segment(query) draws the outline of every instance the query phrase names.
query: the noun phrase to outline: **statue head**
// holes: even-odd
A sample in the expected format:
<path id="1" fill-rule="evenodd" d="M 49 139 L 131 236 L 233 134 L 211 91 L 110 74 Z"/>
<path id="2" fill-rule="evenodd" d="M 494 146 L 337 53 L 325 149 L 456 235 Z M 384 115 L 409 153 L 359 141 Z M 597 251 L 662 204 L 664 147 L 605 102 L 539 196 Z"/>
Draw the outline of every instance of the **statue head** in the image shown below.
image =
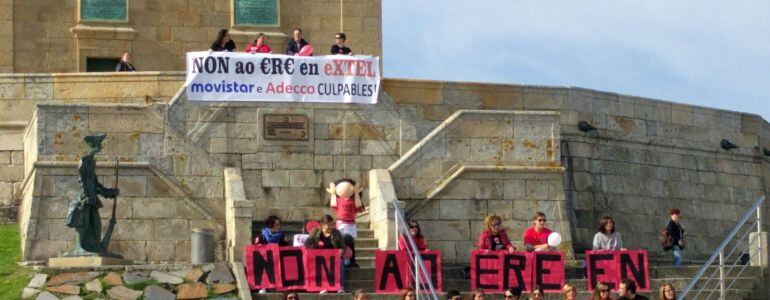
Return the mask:
<path id="1" fill-rule="evenodd" d="M 102 142 L 106 136 L 106 134 L 104 133 L 98 133 L 100 134 L 89 135 L 84 137 L 83 139 L 95 153 L 101 151 L 102 147 Z"/>
<path id="2" fill-rule="evenodd" d="M 335 195 L 341 197 L 348 198 L 352 198 L 356 192 L 355 188 L 356 182 L 351 179 L 346 178 L 342 179 L 339 179 L 334 182 L 335 190 Z"/>

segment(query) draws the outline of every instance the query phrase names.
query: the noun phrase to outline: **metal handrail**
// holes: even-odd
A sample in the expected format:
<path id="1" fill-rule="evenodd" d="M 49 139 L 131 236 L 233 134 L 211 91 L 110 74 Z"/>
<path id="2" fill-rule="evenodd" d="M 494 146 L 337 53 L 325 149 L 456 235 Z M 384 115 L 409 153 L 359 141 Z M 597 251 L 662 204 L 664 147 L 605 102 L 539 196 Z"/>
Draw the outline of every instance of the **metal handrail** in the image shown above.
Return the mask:
<path id="1" fill-rule="evenodd" d="M 725 300 L 726 288 L 724 282 L 724 263 L 726 259 L 724 255 L 724 250 L 727 245 L 755 212 L 757 213 L 757 220 L 756 224 L 759 232 L 761 232 L 761 211 L 759 208 L 766 198 L 765 195 L 761 195 L 754 204 L 744 215 L 741 219 L 725 238 L 704 264 L 698 271 L 694 277 L 689 281 L 687 285 L 678 296 L 676 300 L 684 300 L 689 292 L 691 291 L 707 270 L 714 262 L 719 257 L 719 265 L 720 281 L 719 283 L 720 299 Z M 745 239 L 745 234 L 741 240 L 739 242 Z"/>
<path id="2" fill-rule="evenodd" d="M 403 249 L 413 257 L 414 269 L 413 273 L 410 268 L 410 273 L 414 275 L 415 289 L 415 296 L 419 300 L 421 296 L 420 290 L 423 285 L 426 289 L 430 299 L 436 300 L 440 299 L 433 284 L 430 275 L 427 271 L 421 256 L 419 255 L 419 251 L 413 238 L 408 232 L 408 227 L 405 220 L 397 199 L 392 198 L 395 211 L 396 235 L 396 244 L 397 250 L 400 246 L 399 238 L 405 237 L 407 249 Z M 422 278 L 426 279 L 424 284 Z M 402 235 L 401 232 L 408 233 Z"/>

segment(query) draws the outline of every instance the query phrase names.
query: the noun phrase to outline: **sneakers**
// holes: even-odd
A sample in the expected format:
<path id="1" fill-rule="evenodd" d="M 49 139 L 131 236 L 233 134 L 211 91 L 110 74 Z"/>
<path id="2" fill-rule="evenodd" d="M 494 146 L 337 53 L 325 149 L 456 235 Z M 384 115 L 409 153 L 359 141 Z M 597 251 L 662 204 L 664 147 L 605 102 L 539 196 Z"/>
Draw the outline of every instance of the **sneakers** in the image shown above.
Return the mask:
<path id="1" fill-rule="evenodd" d="M 265 289 L 261 289 L 257 292 L 260 294 L 266 294 L 267 292 L 267 290 Z"/>
<path id="2" fill-rule="evenodd" d="M 336 292 L 338 293 L 345 293 L 344 289 L 341 289 Z"/>
<path id="3" fill-rule="evenodd" d="M 323 290 L 318 293 L 320 294 L 325 294 L 329 291 L 325 290 Z"/>

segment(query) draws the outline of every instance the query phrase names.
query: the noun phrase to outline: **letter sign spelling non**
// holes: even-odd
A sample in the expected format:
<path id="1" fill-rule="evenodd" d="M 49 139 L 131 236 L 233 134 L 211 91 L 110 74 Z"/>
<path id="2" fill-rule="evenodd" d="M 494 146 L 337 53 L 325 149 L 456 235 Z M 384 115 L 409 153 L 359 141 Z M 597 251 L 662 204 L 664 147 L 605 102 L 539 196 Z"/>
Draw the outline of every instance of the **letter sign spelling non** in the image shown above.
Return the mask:
<path id="1" fill-rule="evenodd" d="M 253 290 L 277 288 L 281 284 L 276 279 L 281 277 L 281 271 L 280 267 L 276 267 L 279 260 L 279 250 L 278 246 L 274 244 L 264 246 L 262 245 L 256 245 L 246 246 L 244 250 L 244 258 L 249 286 Z"/>
<path id="2" fill-rule="evenodd" d="M 280 247 L 279 258 L 281 273 L 281 287 L 278 291 L 304 289 L 306 280 L 304 267 L 305 261 L 303 248 L 299 247 Z"/>
<path id="3" fill-rule="evenodd" d="M 340 280 L 342 271 L 341 267 L 341 257 L 338 249 L 306 249 L 305 254 L 305 271 L 307 275 L 306 290 L 312 292 L 316 292 L 324 290 L 329 291 L 339 291 L 342 287 Z"/>

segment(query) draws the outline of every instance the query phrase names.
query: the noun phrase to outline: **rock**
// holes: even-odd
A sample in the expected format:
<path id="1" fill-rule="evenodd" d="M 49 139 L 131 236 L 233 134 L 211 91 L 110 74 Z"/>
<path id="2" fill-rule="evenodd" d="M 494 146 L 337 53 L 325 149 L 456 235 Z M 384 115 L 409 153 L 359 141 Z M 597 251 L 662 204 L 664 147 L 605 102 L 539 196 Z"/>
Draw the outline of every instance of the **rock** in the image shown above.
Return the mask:
<path id="1" fill-rule="evenodd" d="M 202 269 L 203 272 L 206 273 L 210 272 L 211 271 L 215 268 L 215 264 L 211 263 L 213 264 L 208 264 L 203 266 Z"/>
<path id="2" fill-rule="evenodd" d="M 172 274 L 155 270 L 151 272 L 150 276 L 160 283 L 165 283 L 174 284 L 174 285 L 183 283 L 184 281 L 183 279 Z"/>
<path id="3" fill-rule="evenodd" d="M 119 286 L 124 284 L 120 275 L 114 272 L 109 272 L 103 279 L 104 283 L 109 286 Z"/>
<path id="4" fill-rule="evenodd" d="M 45 274 L 36 274 L 32 279 L 27 286 L 27 287 L 32 288 L 39 289 L 43 287 L 49 275 Z"/>
<path id="5" fill-rule="evenodd" d="M 169 291 L 165 289 L 158 286 L 152 285 L 154 286 L 148 286 L 144 291 L 144 300 L 172 300 L 176 299 L 176 295 Z"/>
<path id="6" fill-rule="evenodd" d="M 53 276 L 46 284 L 46 286 L 56 286 L 68 284 L 73 285 L 79 285 L 89 281 L 99 276 L 99 272 L 80 272 L 76 273 L 65 273 Z"/>
<path id="7" fill-rule="evenodd" d="M 85 284 L 85 286 L 86 290 L 98 293 L 100 293 L 103 291 L 103 287 L 101 281 L 98 279 L 93 279 Z"/>
<path id="8" fill-rule="evenodd" d="M 83 298 L 80 298 L 82 297 L 75 295 L 71 295 L 73 296 L 69 296 L 62 299 L 63 300 L 83 300 Z"/>
<path id="9" fill-rule="evenodd" d="M 53 292 L 65 294 L 75 295 L 79 295 L 80 293 L 80 287 L 76 285 L 60 285 L 62 286 L 57 286 L 47 287 L 46 290 Z"/>
<path id="10" fill-rule="evenodd" d="M 218 295 L 228 293 L 234 291 L 236 287 L 232 284 L 222 283 L 212 284 L 212 291 L 213 293 Z"/>
<path id="11" fill-rule="evenodd" d="M 152 280 L 148 277 L 142 276 L 138 274 L 135 274 L 127 272 L 123 274 L 122 278 L 124 282 L 126 285 L 130 285 L 149 281 Z"/>
<path id="12" fill-rule="evenodd" d="M 183 270 L 179 270 L 168 272 L 171 274 L 181 278 L 185 278 L 187 275 L 191 270 L 192 269 L 185 269 Z"/>
<path id="13" fill-rule="evenodd" d="M 143 293 L 142 291 L 138 291 L 121 286 L 117 286 L 109 289 L 107 293 L 111 298 L 121 300 L 135 300 L 141 297 Z"/>
<path id="14" fill-rule="evenodd" d="M 43 291 L 34 299 L 39 300 L 59 300 L 59 298 L 49 292 L 45 291 Z"/>
<path id="15" fill-rule="evenodd" d="M 233 283 L 235 280 L 228 266 L 224 263 L 216 263 L 214 269 L 209 273 L 207 277 L 207 281 L 209 284 L 216 283 Z"/>
<path id="16" fill-rule="evenodd" d="M 203 274 L 203 272 L 202 270 L 198 268 L 194 268 L 189 271 L 185 277 L 188 280 L 192 282 L 198 282 L 198 281 Z"/>
<path id="17" fill-rule="evenodd" d="M 207 292 L 206 285 L 202 283 L 194 283 L 190 284 L 183 284 L 178 286 L 177 299 L 191 299 L 204 298 L 207 296 Z"/>
<path id="18" fill-rule="evenodd" d="M 22 299 L 28 299 L 33 297 L 42 291 L 39 290 L 34 288 L 32 288 L 26 287 L 28 288 L 24 288 L 22 292 Z"/>

